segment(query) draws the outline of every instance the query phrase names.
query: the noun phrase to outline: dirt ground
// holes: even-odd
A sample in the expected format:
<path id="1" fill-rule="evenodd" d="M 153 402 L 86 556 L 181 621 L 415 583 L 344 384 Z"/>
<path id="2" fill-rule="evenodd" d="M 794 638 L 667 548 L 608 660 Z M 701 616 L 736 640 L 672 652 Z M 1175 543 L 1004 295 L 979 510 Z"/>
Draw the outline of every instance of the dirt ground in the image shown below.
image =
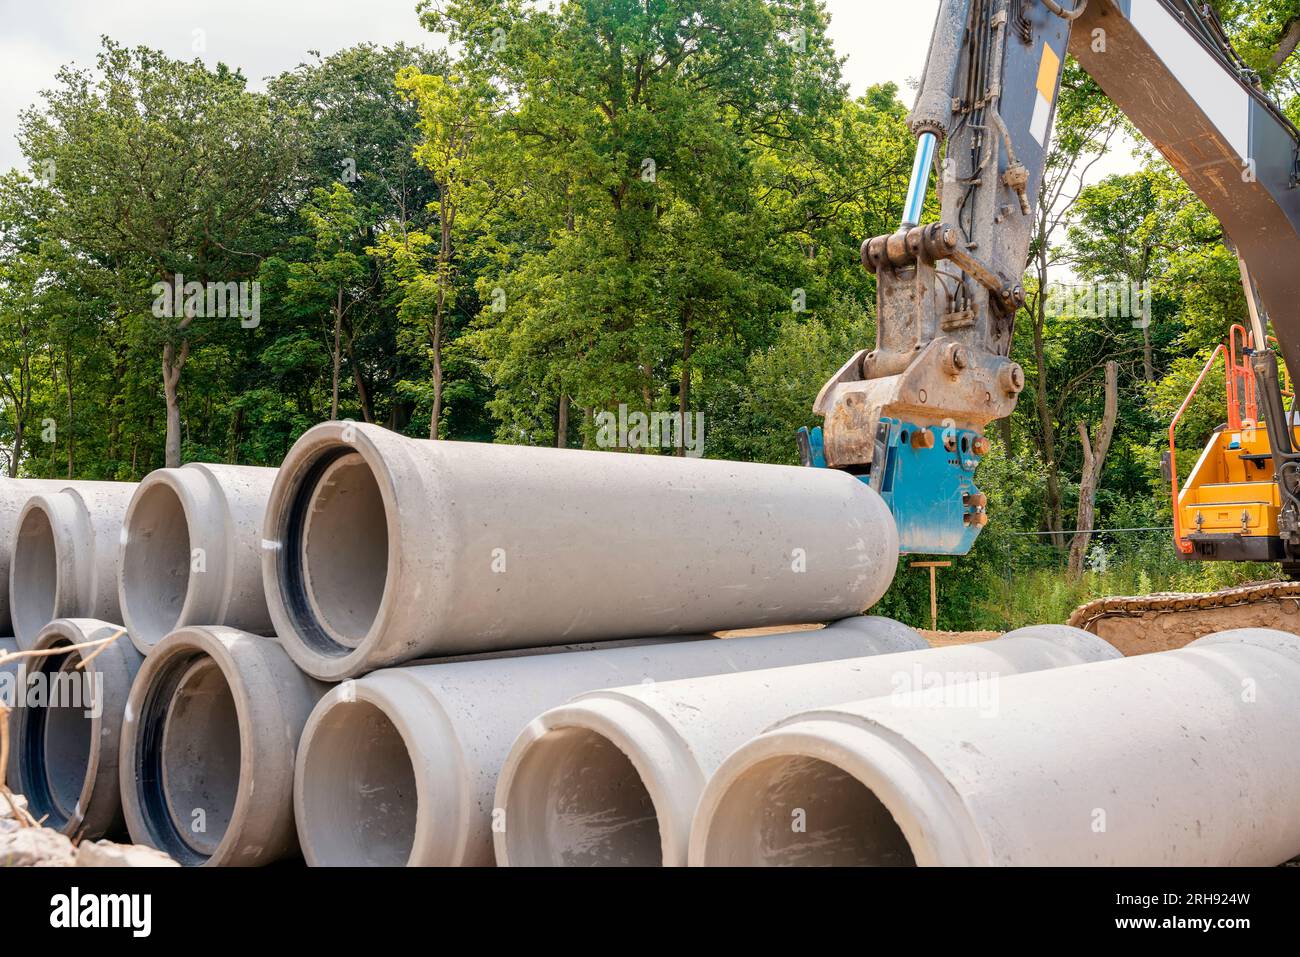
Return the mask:
<path id="1" fill-rule="evenodd" d="M 1191 609 L 1174 612 L 1151 612 L 1135 618 L 1113 617 L 1103 618 L 1091 623 L 1087 629 L 1112 644 L 1127 656 L 1177 649 L 1204 635 L 1237 628 L 1270 628 L 1300 634 L 1300 605 L 1295 600 L 1253 606 L 1242 606 L 1208 609 Z M 992 640 L 1002 636 L 999 631 L 976 631 L 960 632 L 917 629 L 932 647 L 944 647 Z M 718 632 L 716 637 L 733 638 L 793 631 L 816 630 L 823 626 L 810 624 L 778 626 Z"/>
<path id="2" fill-rule="evenodd" d="M 1205 635 L 1238 628 L 1269 628 L 1300 634 L 1300 614 L 1294 601 L 1258 605 L 1184 610 L 1173 612 L 1149 612 L 1133 618 L 1117 617 L 1101 618 L 1087 628 L 1112 644 L 1127 656 L 1177 649 Z"/>
<path id="3" fill-rule="evenodd" d="M 1087 629 L 1113 645 L 1126 656 L 1131 656 L 1178 649 L 1203 636 L 1222 631 L 1243 628 L 1267 628 L 1300 634 L 1300 605 L 1289 600 L 1256 605 L 1201 609 L 1186 609 L 1173 612 L 1149 612 L 1136 617 L 1106 617 L 1092 622 Z M 935 648 L 990 640 L 999 637 L 1001 633 L 992 631 L 956 632 L 921 630 L 922 634 Z"/>
<path id="4" fill-rule="evenodd" d="M 941 647 L 985 641 L 1000 637 L 1002 633 L 995 631 L 979 631 L 965 632 L 935 631 L 918 629 L 919 633 L 934 647 Z M 726 638 L 748 637 L 785 632 L 818 630 L 824 626 L 817 624 L 803 624 L 766 627 L 714 632 L 715 637 Z"/>
<path id="5" fill-rule="evenodd" d="M 996 639 L 1001 636 L 1002 632 L 992 631 L 982 631 L 960 632 L 919 630 L 923 637 L 934 647 L 942 647 L 980 642 Z"/>

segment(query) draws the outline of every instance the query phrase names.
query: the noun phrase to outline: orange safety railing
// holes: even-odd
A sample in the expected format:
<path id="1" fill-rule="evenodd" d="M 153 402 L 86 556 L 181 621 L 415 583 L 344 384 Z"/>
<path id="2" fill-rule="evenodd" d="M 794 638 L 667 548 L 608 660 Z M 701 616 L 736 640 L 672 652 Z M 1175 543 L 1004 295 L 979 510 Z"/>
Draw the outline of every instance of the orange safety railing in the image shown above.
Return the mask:
<path id="1" fill-rule="evenodd" d="M 1193 552 L 1193 544 L 1183 536 L 1178 505 L 1179 486 L 1176 460 L 1175 429 L 1220 354 L 1224 354 L 1228 427 L 1234 431 L 1258 426 L 1258 407 L 1255 379 L 1247 358 L 1253 348 L 1253 336 L 1243 325 L 1235 324 L 1231 327 L 1226 343 L 1218 344 L 1171 422 L 1169 429 L 1169 460 L 1175 545 L 1185 554 Z M 1283 370 L 1282 395 L 1288 399 L 1294 398 Z M 1276 346 L 1278 341 L 1274 336 L 1268 336 L 1268 341 Z"/>
<path id="2" fill-rule="evenodd" d="M 1254 377 L 1245 355 L 1252 347 L 1252 336 L 1241 324 L 1231 326 L 1228 341 L 1228 354 L 1226 362 L 1226 384 L 1229 427 L 1235 430 L 1242 428 L 1243 414 L 1245 420 L 1256 424 L 1258 416 Z M 1241 347 L 1240 354 L 1238 348 L 1239 340 Z"/>
<path id="3" fill-rule="evenodd" d="M 1178 506 L 1179 484 L 1176 460 L 1175 431 L 1178 424 L 1219 355 L 1225 352 L 1225 345 L 1221 343 L 1214 350 L 1169 426 L 1169 466 L 1173 507 L 1173 528 L 1175 545 L 1183 554 L 1190 554 L 1193 550 L 1192 542 L 1183 537 L 1180 512 Z M 1231 372 L 1232 360 L 1227 360 L 1229 368 L 1229 403 L 1230 415 L 1236 404 L 1232 382 L 1234 376 Z"/>

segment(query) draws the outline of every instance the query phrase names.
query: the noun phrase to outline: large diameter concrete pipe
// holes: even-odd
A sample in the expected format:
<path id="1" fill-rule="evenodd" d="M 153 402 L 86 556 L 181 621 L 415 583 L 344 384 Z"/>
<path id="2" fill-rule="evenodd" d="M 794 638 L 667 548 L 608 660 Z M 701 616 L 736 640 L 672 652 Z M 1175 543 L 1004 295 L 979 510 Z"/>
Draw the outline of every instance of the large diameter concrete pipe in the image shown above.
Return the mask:
<path id="1" fill-rule="evenodd" d="M 22 509 L 13 541 L 9 586 L 10 607 L 16 640 L 23 649 L 32 649 L 37 635 L 48 622 L 60 618 L 91 618 L 108 621 L 121 621 L 117 573 L 119 546 L 125 512 L 136 487 L 135 483 L 86 483 L 31 496 Z"/>
<path id="2" fill-rule="evenodd" d="M 143 659 L 118 625 L 91 619 L 59 619 L 48 624 L 36 638 L 35 650 L 69 649 L 65 653 L 31 658 L 26 663 L 26 701 L 16 712 L 11 746 L 17 747 L 13 788 L 27 797 L 29 811 L 49 827 L 87 841 L 124 832 L 118 768 L 120 738 L 129 689 Z M 69 647 L 107 639 L 107 645 L 77 649 Z"/>
<path id="3" fill-rule="evenodd" d="M 615 638 L 699 633 L 723 629 L 831 620 L 857 614 L 877 601 L 893 579 L 898 554 L 896 526 L 883 500 L 862 482 L 833 470 L 406 438 L 376 426 L 329 422 L 310 429 L 296 443 L 280 469 L 265 517 L 265 590 L 276 630 L 299 666 L 320 679 L 336 680 L 412 659 Z"/>
<path id="4" fill-rule="evenodd" d="M 784 716 L 821 705 L 900 693 L 912 688 L 946 689 L 961 683 L 1117 658 L 1121 654 L 1106 642 L 1083 631 L 1063 626 L 1042 626 L 1018 630 L 996 640 L 983 643 L 712 676 L 595 691 L 542 714 L 521 732 L 498 778 L 495 805 L 503 809 L 506 826 L 493 832 L 497 863 L 503 866 L 686 865 L 692 816 L 707 779 L 729 753 Z"/>
<path id="5" fill-rule="evenodd" d="M 43 492 L 55 492 L 68 487 L 100 484 L 100 483 L 29 479 L 14 479 L 0 476 L 0 635 L 13 635 L 9 604 L 9 587 L 11 550 L 20 515 L 27 502 L 33 495 Z"/>
<path id="6" fill-rule="evenodd" d="M 905 626 L 880 618 L 857 618 L 818 631 L 687 642 L 387 669 L 339 685 L 323 698 L 308 720 L 300 745 L 294 795 L 300 842 L 307 862 L 314 865 L 492 865 L 492 829 L 502 824 L 492 802 L 496 780 L 514 737 L 533 717 L 575 695 L 601 687 L 907 650 L 926 646 L 918 634 Z"/>
<path id="7" fill-rule="evenodd" d="M 1300 707 L 1300 637 L 1278 631 L 1244 630 L 1215 635 L 1179 650 L 1006 678 L 997 683 L 992 713 L 956 702 L 940 707 L 916 695 L 871 700 L 806 712 L 751 740 L 727 758 L 704 789 L 693 825 L 689 854 L 692 865 L 901 865 L 1200 866 L 1277 865 L 1300 853 Z"/>
<path id="8" fill-rule="evenodd" d="M 150 650 L 131 690 L 122 742 L 122 799 L 132 841 L 161 849 L 183 865 L 260 866 L 298 855 L 293 815 L 293 776 L 296 750 L 304 721 L 327 688 L 299 671 L 275 640 L 220 626 L 191 626 L 172 632 Z"/>
<path id="9" fill-rule="evenodd" d="M 263 591 L 261 560 L 261 524 L 276 473 L 276 469 L 191 463 L 183 467 L 153 471 L 140 483 L 126 512 L 121 540 L 119 596 L 123 617 L 135 646 L 145 654 L 169 632 L 186 625 L 224 625 L 260 635 L 274 634 Z M 338 544 L 346 552 L 348 542 Z"/>

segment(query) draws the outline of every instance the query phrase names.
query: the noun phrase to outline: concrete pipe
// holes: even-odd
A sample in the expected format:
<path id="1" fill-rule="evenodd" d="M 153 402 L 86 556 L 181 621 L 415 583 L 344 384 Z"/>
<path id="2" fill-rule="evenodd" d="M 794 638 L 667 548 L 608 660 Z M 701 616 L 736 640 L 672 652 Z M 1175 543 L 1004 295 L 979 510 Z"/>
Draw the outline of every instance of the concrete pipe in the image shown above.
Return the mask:
<path id="1" fill-rule="evenodd" d="M 314 865 L 489 865 L 493 862 L 492 829 L 501 823 L 492 801 L 497 775 L 515 736 L 536 715 L 576 694 L 602 687 L 906 650 L 926 646 L 922 638 L 906 626 L 882 619 L 863 619 L 818 631 L 724 640 L 711 640 L 388 669 L 339 685 L 321 700 L 309 719 L 300 744 L 294 794 L 300 842 L 307 861 Z"/>
<path id="2" fill-rule="evenodd" d="M 161 849 L 183 865 L 259 866 L 298 855 L 293 816 L 293 779 L 295 752 L 304 721 L 327 687 L 298 671 L 277 641 L 221 626 L 191 626 L 174 631 L 151 649 L 131 690 L 122 742 L 123 804 L 132 841 Z"/>
<path id="3" fill-rule="evenodd" d="M 11 551 L 21 512 L 32 495 L 44 492 L 56 492 L 68 487 L 97 485 L 102 483 L 28 479 L 14 479 L 0 476 L 0 635 L 13 635 L 9 604 L 9 584 Z"/>
<path id="4" fill-rule="evenodd" d="M 44 625 L 57 618 L 91 618 L 109 621 L 121 621 L 118 593 L 118 554 L 124 514 L 136 487 L 135 483 L 84 483 L 30 497 L 21 511 L 13 543 L 9 587 L 10 607 L 16 640 L 23 649 L 30 649 Z"/>
<path id="5" fill-rule="evenodd" d="M 694 820 L 689 861 L 697 865 L 908 865 L 1195 866 L 1276 865 L 1300 854 L 1300 708 L 1300 637 L 1280 632 L 1245 629 L 1209 637 L 1179 650 L 1006 678 L 996 685 L 996 710 L 983 715 L 967 706 L 934 706 L 915 694 L 892 700 L 880 698 L 803 713 L 753 739 L 727 758 L 705 788 Z"/>
<path id="6" fill-rule="evenodd" d="M 857 614 L 877 601 L 891 582 L 897 563 L 897 532 L 884 500 L 860 481 L 833 470 L 406 438 L 376 426 L 326 422 L 304 433 L 283 463 L 268 505 L 265 524 L 264 579 L 273 622 L 293 660 L 316 678 L 337 680 L 412 659 L 614 638 L 697 633 L 732 628 L 831 620 Z"/>
<path id="7" fill-rule="evenodd" d="M 546 712 L 527 726 L 516 741 L 498 779 L 495 806 L 504 809 L 507 827 L 493 832 L 497 864 L 504 866 L 583 866 L 598 864 L 685 866 L 692 816 L 705 782 L 730 752 L 784 716 L 820 705 L 907 692 L 911 688 L 945 689 L 967 682 L 1121 657 L 1111 645 L 1081 630 L 1057 625 L 1022 629 L 990 642 L 855 659 L 832 661 L 596 691 Z"/>
<path id="8" fill-rule="evenodd" d="M 27 660 L 27 701 L 15 714 L 13 744 L 16 748 L 14 788 L 27 797 L 29 811 L 46 826 L 87 841 L 124 832 L 118 769 L 120 737 L 129 690 L 142 659 L 120 626 L 93 619 L 55 619 L 36 637 L 35 650 L 55 649 L 110 638 L 108 645 Z"/>
<path id="9" fill-rule="evenodd" d="M 225 625 L 260 635 L 274 634 L 262 587 L 261 554 L 261 523 L 275 477 L 276 469 L 192 463 L 180 468 L 155 470 L 141 482 L 127 509 L 121 543 L 119 595 L 123 618 L 138 649 L 145 654 L 164 636 L 179 627 L 196 624 Z"/>

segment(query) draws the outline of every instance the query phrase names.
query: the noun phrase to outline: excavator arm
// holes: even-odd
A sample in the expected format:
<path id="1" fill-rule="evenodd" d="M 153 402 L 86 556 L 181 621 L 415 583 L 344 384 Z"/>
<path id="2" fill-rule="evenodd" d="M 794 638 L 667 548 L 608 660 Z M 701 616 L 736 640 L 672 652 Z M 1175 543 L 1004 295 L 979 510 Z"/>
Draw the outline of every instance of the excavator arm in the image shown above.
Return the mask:
<path id="1" fill-rule="evenodd" d="M 983 429 L 1012 412 L 1025 382 L 1023 371 L 1010 357 L 1015 318 L 1026 297 L 1021 283 L 1035 229 L 1051 132 L 1067 50 L 1154 145 L 1223 224 L 1237 249 L 1251 306 L 1256 344 L 1265 342 L 1270 319 L 1289 369 L 1300 370 L 1300 194 L 1297 188 L 1297 132 L 1234 54 L 1209 6 L 1189 0 L 942 0 L 918 97 L 908 123 L 919 140 L 909 192 L 898 231 L 864 241 L 861 262 L 877 279 L 877 343 L 853 356 L 823 387 L 814 406 L 824 425 L 800 437 L 804 462 L 850 471 L 875 487 L 892 507 L 906 553 L 966 554 L 987 519 L 986 500 L 975 483 L 975 472 L 988 446 Z M 1262 389 L 1266 418 L 1284 417 L 1273 353 L 1261 348 L 1251 362 L 1270 385 Z M 937 174 L 941 221 L 920 222 L 933 169 Z M 1290 432 L 1286 428 L 1274 458 L 1292 453 Z M 1287 466 L 1300 478 L 1300 461 Z"/>

